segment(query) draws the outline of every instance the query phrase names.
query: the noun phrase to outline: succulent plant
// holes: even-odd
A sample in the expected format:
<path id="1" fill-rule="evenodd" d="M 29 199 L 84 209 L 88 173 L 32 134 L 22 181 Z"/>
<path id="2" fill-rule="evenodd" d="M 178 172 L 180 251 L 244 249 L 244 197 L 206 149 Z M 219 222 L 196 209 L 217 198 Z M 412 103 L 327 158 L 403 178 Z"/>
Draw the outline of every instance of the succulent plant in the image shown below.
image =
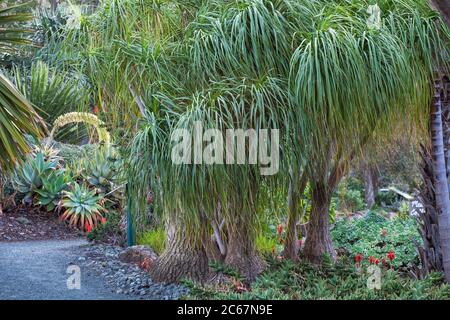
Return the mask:
<path id="1" fill-rule="evenodd" d="M 69 177 L 65 173 L 60 171 L 59 173 L 53 172 L 47 177 L 42 178 L 42 187 L 34 191 L 37 193 L 37 204 L 40 205 L 46 206 L 48 212 L 53 211 L 59 204 L 62 197 L 62 192 L 67 189 Z"/>
<path id="2" fill-rule="evenodd" d="M 45 161 L 55 162 L 55 161 L 59 162 L 63 159 L 59 156 L 59 150 L 51 146 L 46 144 L 41 144 L 43 145 L 38 145 L 34 146 L 30 153 L 33 158 L 37 158 L 36 157 L 38 153 L 42 153 Z"/>
<path id="3" fill-rule="evenodd" d="M 42 152 L 37 152 L 34 157 L 29 155 L 24 163 L 16 167 L 16 169 L 12 178 L 12 182 L 15 189 L 20 193 L 25 194 L 24 201 L 26 202 L 30 201 L 32 198 L 34 190 L 35 191 L 42 187 L 43 183 L 42 180 L 55 170 L 58 164 L 58 161 L 46 161 Z"/>
<path id="4" fill-rule="evenodd" d="M 76 226 L 89 232 L 96 227 L 102 221 L 103 217 L 102 213 L 106 213 L 106 209 L 102 205 L 103 197 L 96 194 L 95 190 L 89 190 L 85 185 L 73 184 L 72 189 L 67 191 L 63 191 L 62 206 L 65 210 L 59 219 L 68 221 L 71 226 Z"/>

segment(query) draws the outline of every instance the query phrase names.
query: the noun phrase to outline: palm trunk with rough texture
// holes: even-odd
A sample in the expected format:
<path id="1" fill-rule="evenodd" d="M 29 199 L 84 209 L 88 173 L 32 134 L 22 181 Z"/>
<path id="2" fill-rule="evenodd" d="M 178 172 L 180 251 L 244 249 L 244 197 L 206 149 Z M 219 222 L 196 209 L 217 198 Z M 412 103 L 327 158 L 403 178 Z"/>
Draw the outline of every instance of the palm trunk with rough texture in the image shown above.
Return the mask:
<path id="1" fill-rule="evenodd" d="M 298 222 L 298 201 L 301 194 L 303 194 L 306 184 L 306 179 L 302 177 L 300 181 L 296 181 L 296 178 L 291 172 L 291 176 L 289 184 L 288 197 L 288 221 L 286 229 L 286 236 L 282 255 L 285 259 L 289 259 L 293 261 L 297 261 L 299 257 L 298 254 L 299 249 L 298 240 L 298 230 L 297 226 Z"/>
<path id="2" fill-rule="evenodd" d="M 188 232 L 180 226 L 177 226 L 172 239 L 168 244 L 165 250 L 157 260 L 150 270 L 150 275 L 154 281 L 161 282 L 176 283 L 183 279 L 190 279 L 202 283 L 207 282 L 211 277 L 208 258 L 201 240 L 192 236 L 192 233 Z"/>
<path id="3" fill-rule="evenodd" d="M 378 184 L 377 181 L 377 174 L 376 170 L 372 165 L 366 164 L 363 169 L 364 173 L 364 185 L 365 199 L 366 205 L 368 209 L 371 209 L 375 203 L 375 199 L 377 195 Z"/>
<path id="4" fill-rule="evenodd" d="M 245 279 L 247 283 L 253 282 L 259 274 L 263 271 L 265 266 L 255 247 L 255 243 L 251 225 L 244 219 L 249 215 L 236 211 L 233 217 L 229 217 L 227 220 L 228 240 L 227 247 L 227 254 L 225 258 L 225 265 L 232 267 L 239 271 L 240 273 Z"/>
<path id="5" fill-rule="evenodd" d="M 443 261 L 443 266 L 446 279 L 450 284 L 450 206 L 449 191 L 447 181 L 444 147 L 444 138 L 442 120 L 442 92 L 441 79 L 435 81 L 434 90 L 434 96 L 431 115 L 431 131 L 432 147 L 433 167 L 435 183 L 435 187 L 436 207 L 438 220 L 440 239 Z"/>
<path id="6" fill-rule="evenodd" d="M 417 207 L 413 207 L 417 214 L 416 218 L 418 222 L 420 235 L 422 239 L 422 243 L 415 243 L 418 250 L 421 263 L 421 268 L 415 268 L 415 273 L 418 278 L 424 278 L 432 271 L 442 272 L 443 271 L 441 250 L 437 217 L 436 212 L 436 206 L 434 182 L 433 162 L 429 148 L 422 145 L 420 154 L 422 159 L 422 163 L 420 169 L 423 181 L 418 195 L 416 199 L 413 203 L 417 203 Z"/>
<path id="7" fill-rule="evenodd" d="M 323 260 L 324 255 L 328 254 L 333 261 L 336 257 L 336 253 L 333 247 L 330 231 L 329 216 L 329 212 L 331 200 L 331 194 L 332 192 L 326 184 L 317 181 L 311 184 L 312 192 L 312 205 L 309 223 L 307 229 L 307 236 L 303 252 L 304 258 L 314 264 L 321 264 Z"/>
<path id="8" fill-rule="evenodd" d="M 431 3 L 434 8 L 440 13 L 448 27 L 450 28 L 450 0 L 431 0 Z"/>
<path id="9" fill-rule="evenodd" d="M 444 92 L 442 100 L 442 117 L 444 133 L 444 144 L 446 165 L 447 183 L 450 192 L 450 80 L 448 76 L 443 78 L 443 92 Z"/>

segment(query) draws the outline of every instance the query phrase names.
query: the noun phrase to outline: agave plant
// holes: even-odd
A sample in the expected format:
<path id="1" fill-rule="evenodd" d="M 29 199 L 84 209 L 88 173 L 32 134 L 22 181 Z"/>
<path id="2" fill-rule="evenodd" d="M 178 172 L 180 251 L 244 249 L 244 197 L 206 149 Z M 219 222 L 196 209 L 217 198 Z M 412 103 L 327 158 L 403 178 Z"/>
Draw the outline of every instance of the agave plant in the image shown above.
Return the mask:
<path id="1" fill-rule="evenodd" d="M 43 156 L 45 161 L 54 162 L 59 162 L 63 160 L 59 155 L 60 150 L 46 144 L 41 144 L 43 145 L 38 145 L 34 146 L 30 153 L 32 157 L 36 157 L 40 152 Z"/>
<path id="2" fill-rule="evenodd" d="M 37 201 L 38 205 L 46 206 L 48 212 L 53 211 L 59 204 L 62 197 L 62 193 L 68 186 L 67 177 L 69 177 L 62 172 L 57 173 L 56 171 L 51 173 L 46 177 L 42 178 L 42 187 L 34 191 L 38 194 Z"/>
<path id="3" fill-rule="evenodd" d="M 67 191 L 63 191 L 64 196 L 62 202 L 62 207 L 66 209 L 59 219 L 68 221 L 70 225 L 83 229 L 89 232 L 97 226 L 102 221 L 103 217 L 102 213 L 106 213 L 106 209 L 102 205 L 103 197 L 96 195 L 95 190 L 90 190 L 84 185 L 74 184 L 71 190 Z"/>
<path id="4" fill-rule="evenodd" d="M 85 161 L 83 164 L 85 168 L 84 173 L 85 178 L 92 187 L 96 188 L 97 192 L 104 194 L 111 192 L 119 184 L 119 165 L 117 157 L 114 155 L 114 151 L 111 146 L 110 148 L 101 148 L 96 151 L 93 157 L 89 157 L 89 161 Z"/>
<path id="5" fill-rule="evenodd" d="M 43 153 L 39 152 L 34 158 L 30 155 L 28 156 L 26 161 L 21 165 L 17 167 L 12 179 L 13 187 L 20 193 L 25 194 L 24 201 L 27 202 L 31 200 L 34 192 L 43 186 L 43 180 L 51 174 L 56 168 L 58 164 L 58 161 L 46 161 Z"/>

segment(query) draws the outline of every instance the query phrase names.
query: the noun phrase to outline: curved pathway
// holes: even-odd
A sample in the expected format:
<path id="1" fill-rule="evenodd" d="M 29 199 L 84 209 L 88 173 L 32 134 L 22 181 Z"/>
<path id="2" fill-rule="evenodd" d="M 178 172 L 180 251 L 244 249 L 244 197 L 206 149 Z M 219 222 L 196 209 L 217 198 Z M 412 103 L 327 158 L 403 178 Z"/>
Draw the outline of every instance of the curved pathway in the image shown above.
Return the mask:
<path id="1" fill-rule="evenodd" d="M 91 273 L 87 270 L 80 268 L 80 289 L 68 289 L 67 282 L 72 273 L 68 273 L 68 266 L 77 265 L 76 249 L 88 242 L 84 240 L 49 240 L 46 241 L 0 242 L 0 300 L 24 299 L 29 300 L 119 300 L 127 299 L 128 297 L 111 291 L 103 279 Z"/>

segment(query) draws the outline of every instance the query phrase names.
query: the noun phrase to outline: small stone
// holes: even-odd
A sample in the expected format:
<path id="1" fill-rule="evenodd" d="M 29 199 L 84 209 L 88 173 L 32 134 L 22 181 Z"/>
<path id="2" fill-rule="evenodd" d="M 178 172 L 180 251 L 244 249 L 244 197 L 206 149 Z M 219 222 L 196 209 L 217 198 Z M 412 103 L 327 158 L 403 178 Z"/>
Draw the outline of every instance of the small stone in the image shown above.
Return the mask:
<path id="1" fill-rule="evenodd" d="M 22 224 L 31 224 L 31 221 L 24 217 L 19 217 L 15 220 L 18 222 Z"/>
<path id="2" fill-rule="evenodd" d="M 147 264 L 152 264 L 158 257 L 156 253 L 149 247 L 143 245 L 133 246 L 126 249 L 126 250 L 119 254 L 119 261 L 126 263 L 133 263 L 139 265 L 141 265 L 145 260 Z"/>

